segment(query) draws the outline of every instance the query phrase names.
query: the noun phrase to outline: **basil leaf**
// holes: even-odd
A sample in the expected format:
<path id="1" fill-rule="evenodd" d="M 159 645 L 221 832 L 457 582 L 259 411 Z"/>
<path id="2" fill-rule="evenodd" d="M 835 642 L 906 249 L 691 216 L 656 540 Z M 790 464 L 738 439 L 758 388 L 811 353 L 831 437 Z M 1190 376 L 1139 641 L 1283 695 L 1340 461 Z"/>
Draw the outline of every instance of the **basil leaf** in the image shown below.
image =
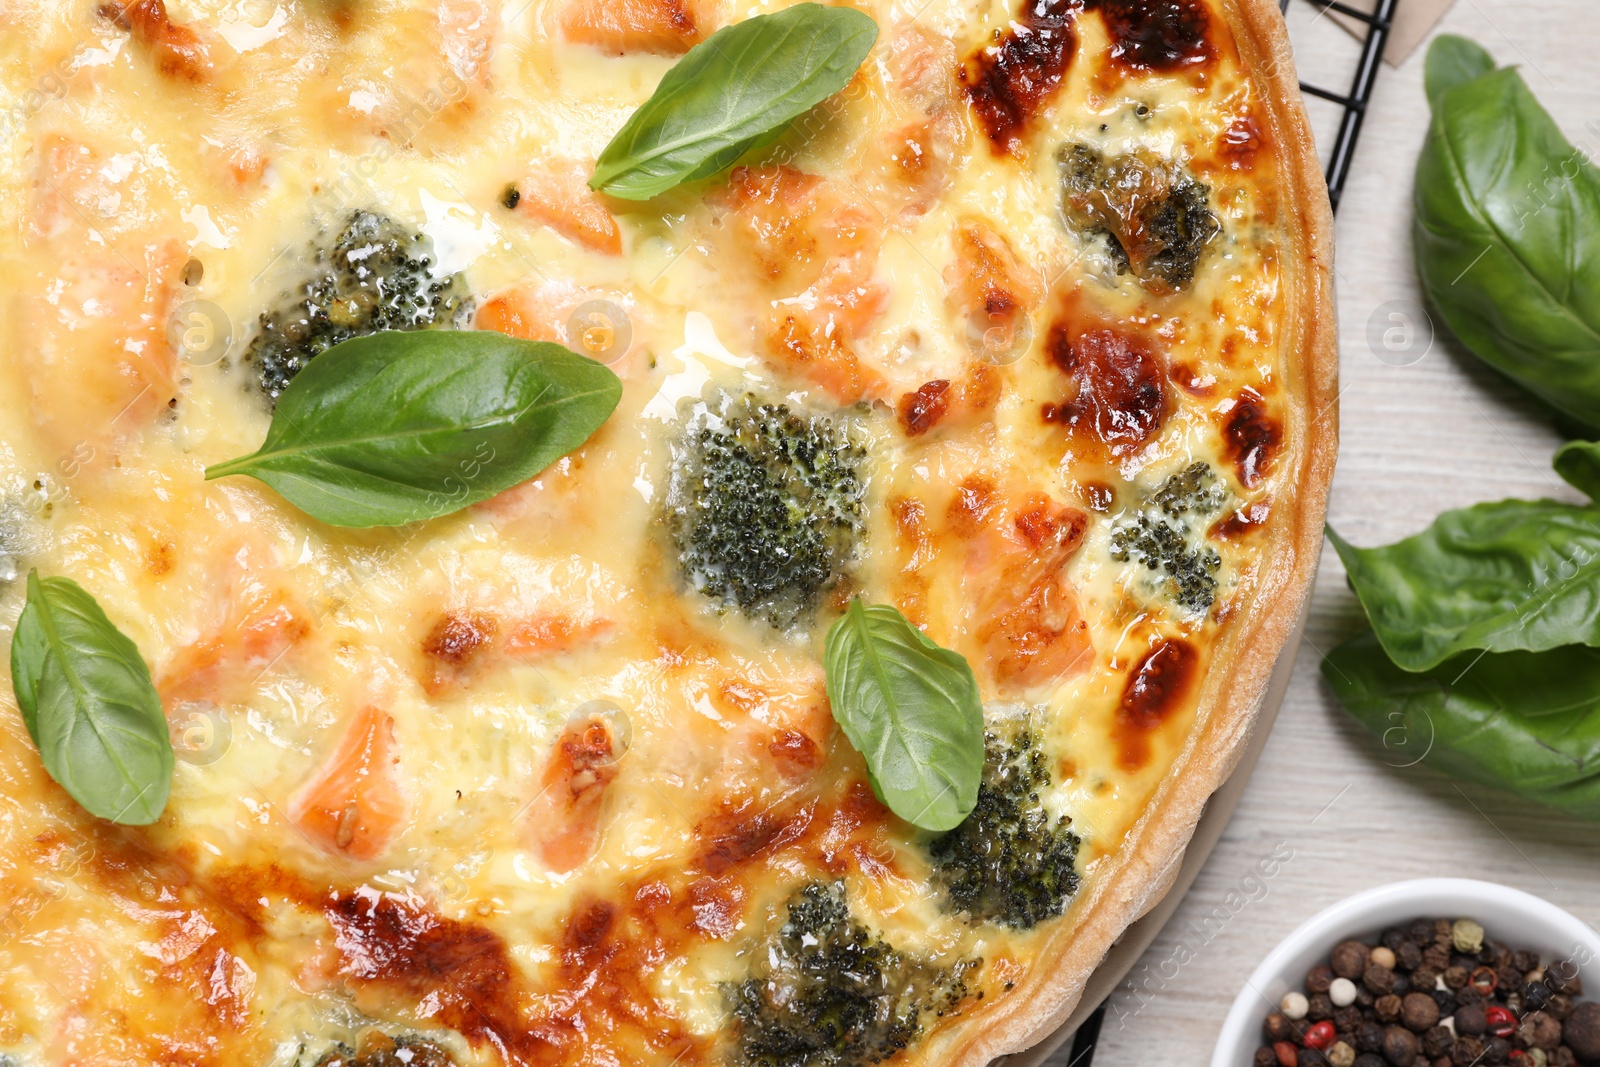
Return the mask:
<path id="1" fill-rule="evenodd" d="M 827 632 L 824 659 L 826 690 L 834 716 L 855 748 L 865 757 L 873 790 L 887 806 L 904 820 L 929 831 L 946 831 L 958 826 L 975 807 L 985 757 L 982 708 L 973 671 L 962 656 L 931 641 L 891 605 L 867 606 L 857 599 Z"/>
<path id="2" fill-rule="evenodd" d="M 1501 69 L 1449 85 L 1461 72 L 1444 75 L 1444 58 L 1435 65 L 1435 86 L 1440 89 L 1429 134 L 1418 162 L 1414 194 L 1414 249 L 1422 286 L 1446 323 L 1473 353 L 1556 407 L 1590 426 L 1600 426 L 1600 173 L 1567 141 L 1513 68 Z"/>
<path id="3" fill-rule="evenodd" d="M 877 39 L 878 27 L 870 16 L 851 8 L 801 3 L 772 14 L 757 16 L 723 28 L 689 51 L 661 80 L 652 96 L 638 108 L 601 153 L 588 185 L 613 197 L 645 201 L 684 182 L 709 177 L 732 165 L 742 154 L 773 142 L 791 121 L 847 85 Z"/>
<path id="4" fill-rule="evenodd" d="M 1600 442 L 1575 440 L 1568 442 L 1556 451 L 1552 463 L 1559 476 L 1594 500 L 1600 500 Z"/>
<path id="5" fill-rule="evenodd" d="M 98 817 L 129 825 L 147 825 L 159 818 L 168 800 L 174 762 L 167 722 L 148 668 L 134 643 L 111 623 L 92 596 L 70 578 L 40 578 L 35 570 L 27 579 L 27 598 L 12 640 L 11 665 L 14 692 L 28 732 L 39 750 L 46 770 L 81 806 Z"/>
<path id="6" fill-rule="evenodd" d="M 1600 645 L 1600 508 L 1575 506 L 1546 500 L 1531 502 L 1507 500 L 1444 513 L 1425 531 L 1392 545 L 1369 549 L 1355 549 L 1330 529 L 1328 534 L 1383 646 L 1398 666 L 1415 672 L 1432 668 L 1451 656 L 1469 650 L 1541 650 L 1569 644 Z"/>
<path id="7" fill-rule="evenodd" d="M 1481 46 L 1467 38 L 1454 35 L 1445 34 L 1436 37 L 1427 54 L 1425 68 L 1426 93 L 1432 107 L 1437 108 L 1442 95 L 1452 87 L 1495 70 L 1495 64 L 1491 55 Z"/>
<path id="8" fill-rule="evenodd" d="M 621 382 L 608 368 L 554 343 L 525 341 L 489 331 L 382 332 L 340 342 L 306 365 L 281 396 L 264 444 L 256 453 L 207 468 L 207 480 L 242 473 L 265 482 L 300 509 L 324 523 L 347 527 L 394 526 L 452 513 L 526 480 L 588 439 L 607 420 L 621 397 Z"/>
<path id="9" fill-rule="evenodd" d="M 1420 759 L 1446 774 L 1490 785 L 1590 819 L 1600 819 L 1600 650 L 1579 645 L 1541 651 L 1462 655 L 1421 674 L 1405 672 L 1388 659 L 1373 632 L 1367 631 L 1334 649 L 1323 662 L 1322 673 L 1345 709 L 1382 740 L 1397 764 L 1408 765 Z"/>

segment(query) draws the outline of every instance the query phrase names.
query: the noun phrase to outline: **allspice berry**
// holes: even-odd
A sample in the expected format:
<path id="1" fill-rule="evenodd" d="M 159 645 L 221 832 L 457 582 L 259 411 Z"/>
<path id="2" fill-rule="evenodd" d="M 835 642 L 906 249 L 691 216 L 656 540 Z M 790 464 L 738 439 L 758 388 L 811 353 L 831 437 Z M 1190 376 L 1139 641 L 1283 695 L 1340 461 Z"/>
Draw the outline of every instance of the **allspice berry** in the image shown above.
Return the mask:
<path id="1" fill-rule="evenodd" d="M 1438 1023 L 1440 1015 L 1438 1003 L 1427 993 L 1412 992 L 1405 995 L 1402 1002 L 1401 1020 L 1404 1026 L 1413 1032 L 1420 1033 L 1430 1029 Z"/>
<path id="2" fill-rule="evenodd" d="M 1382 1053 L 1387 1061 L 1397 1067 L 1412 1067 L 1418 1055 L 1419 1043 L 1415 1034 L 1408 1030 L 1398 1026 L 1391 1026 L 1385 1030 L 1382 1043 Z"/>
<path id="3" fill-rule="evenodd" d="M 1347 979 L 1356 979 L 1362 976 L 1369 964 L 1370 950 L 1364 943 L 1354 940 L 1346 940 L 1336 945 L 1331 954 L 1331 967 L 1336 976 Z"/>
<path id="4" fill-rule="evenodd" d="M 1563 1027 L 1564 1042 L 1580 1060 L 1600 1059 L 1600 1002 L 1587 1001 L 1575 1005 Z"/>

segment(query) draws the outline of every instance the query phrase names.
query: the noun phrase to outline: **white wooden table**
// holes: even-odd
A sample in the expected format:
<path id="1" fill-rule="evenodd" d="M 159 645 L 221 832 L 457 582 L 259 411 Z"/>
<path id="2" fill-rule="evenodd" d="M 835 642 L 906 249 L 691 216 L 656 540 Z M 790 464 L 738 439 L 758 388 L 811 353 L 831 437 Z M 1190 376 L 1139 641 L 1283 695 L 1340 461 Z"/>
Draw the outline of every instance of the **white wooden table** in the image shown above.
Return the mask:
<path id="1" fill-rule="evenodd" d="M 1600 922 L 1600 828 L 1475 785 L 1457 784 L 1388 750 L 1344 714 L 1319 676 L 1320 653 L 1357 630 L 1361 615 L 1331 547 L 1325 552 L 1293 684 L 1258 766 L 1228 829 L 1175 916 L 1112 999 L 1094 1062 L 1097 1067 L 1206 1064 L 1230 1001 L 1251 971 L 1278 940 L 1315 911 L 1356 891 L 1386 882 L 1422 876 L 1467 876 L 1497 881 L 1539 894 L 1591 922 Z M 1386 543 L 1418 531 L 1440 510 L 1509 496 L 1578 499 L 1549 469 L 1557 438 L 1546 413 L 1443 336 L 1415 363 L 1379 358 L 1367 341 L 1369 318 L 1391 300 L 1419 301 L 1410 248 L 1412 170 L 1428 123 L 1420 49 L 1401 67 L 1382 70 L 1337 223 L 1337 275 L 1342 362 L 1342 448 L 1330 506 L 1330 523 L 1357 545 Z M 1458 0 L 1440 27 L 1481 41 L 1502 64 L 1516 64 L 1574 143 L 1600 158 L 1600 4 L 1595 0 Z M 1356 45 L 1301 0 L 1293 0 L 1291 26 L 1302 76 L 1317 85 L 1346 85 Z M 1286 841 L 1294 856 L 1264 885 L 1250 878 L 1259 860 Z M 1332 113 L 1314 110 L 1319 136 L 1331 141 Z M 1235 911 L 1224 902 L 1234 892 L 1249 900 Z M 1066 1067 L 1069 1053 L 1060 1051 L 1050 1067 Z"/>

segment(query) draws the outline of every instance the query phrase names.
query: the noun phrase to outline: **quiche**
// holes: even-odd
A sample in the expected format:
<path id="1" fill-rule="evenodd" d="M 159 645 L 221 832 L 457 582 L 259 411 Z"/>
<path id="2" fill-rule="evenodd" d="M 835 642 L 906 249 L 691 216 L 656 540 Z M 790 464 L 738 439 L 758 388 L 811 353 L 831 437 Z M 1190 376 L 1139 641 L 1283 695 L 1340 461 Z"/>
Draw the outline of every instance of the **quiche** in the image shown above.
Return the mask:
<path id="1" fill-rule="evenodd" d="M 784 15 L 787 0 L 133 0 L 103 3 L 16 0 L 1 6 L 0 285 L 0 609 L 16 674 L 0 701 L 0 1064 L 757 1066 L 978 1064 L 1046 1037 L 1120 931 L 1163 896 L 1206 798 L 1230 773 L 1313 574 L 1336 442 L 1330 219 L 1278 12 L 1268 0 L 854 0 L 877 36 L 822 102 L 645 198 L 608 191 L 595 162 L 677 64 L 734 65 L 726 86 L 696 73 L 661 107 L 786 76 L 776 63 L 738 68 L 727 29 Z M 416 343 L 463 330 L 563 348 L 615 375 L 621 399 L 589 437 L 514 486 L 401 526 L 322 522 L 261 481 L 206 470 L 256 450 L 310 373 L 370 337 Z M 900 808 L 831 700 L 830 628 L 865 605 L 972 685 L 971 794 L 941 829 Z M 82 624 L 123 635 L 114 665 L 53 632 L 63 678 L 112 669 L 143 679 L 174 762 L 149 819 L 96 817 L 75 799 L 115 767 L 51 763 L 19 615 L 57 578 L 82 592 Z M 90 742 L 118 753 L 117 720 L 89 720 Z"/>

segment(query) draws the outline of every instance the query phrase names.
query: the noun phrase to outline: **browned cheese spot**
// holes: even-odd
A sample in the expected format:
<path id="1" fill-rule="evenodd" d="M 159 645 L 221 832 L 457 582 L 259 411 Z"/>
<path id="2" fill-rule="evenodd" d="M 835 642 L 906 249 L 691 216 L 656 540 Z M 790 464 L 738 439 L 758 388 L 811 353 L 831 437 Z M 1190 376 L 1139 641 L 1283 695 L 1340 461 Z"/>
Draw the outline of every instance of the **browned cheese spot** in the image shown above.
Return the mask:
<path id="1" fill-rule="evenodd" d="M 1149 735 L 1161 726 L 1168 716 L 1184 704 L 1196 674 L 1198 656 L 1192 645 L 1180 638 L 1163 638 L 1131 672 L 1116 712 L 1114 738 L 1118 751 L 1119 764 L 1124 770 L 1133 771 L 1142 768 L 1149 758 Z"/>
<path id="2" fill-rule="evenodd" d="M 1074 21 L 1082 6 L 1082 0 L 1027 0 L 1007 30 L 999 31 L 994 42 L 969 54 L 959 73 L 960 82 L 995 152 L 1018 155 L 1024 135 L 1061 85 L 1075 49 Z"/>
<path id="3" fill-rule="evenodd" d="M 1112 43 L 1111 58 L 1115 64 L 1135 70 L 1169 71 L 1202 64 L 1214 57 L 1207 39 L 1208 18 L 1202 0 L 1090 0 L 1090 5 L 1101 13 Z"/>
<path id="4" fill-rule="evenodd" d="M 1114 457 L 1129 454 L 1141 448 L 1159 432 L 1169 411 L 1163 360 L 1143 341 L 1113 329 L 1090 329 L 1074 336 L 1065 323 L 1054 324 L 1047 339 L 1046 351 L 1058 367 L 1072 378 L 1076 393 L 1060 403 L 1046 403 L 1041 411 L 1046 421 L 1058 423 L 1105 446 Z"/>
<path id="5" fill-rule="evenodd" d="M 1277 419 L 1268 412 L 1266 402 L 1254 389 L 1245 388 L 1239 395 L 1234 406 L 1224 418 L 1224 434 L 1240 483 L 1247 488 L 1254 488 L 1269 473 L 1282 439 L 1282 429 Z"/>

